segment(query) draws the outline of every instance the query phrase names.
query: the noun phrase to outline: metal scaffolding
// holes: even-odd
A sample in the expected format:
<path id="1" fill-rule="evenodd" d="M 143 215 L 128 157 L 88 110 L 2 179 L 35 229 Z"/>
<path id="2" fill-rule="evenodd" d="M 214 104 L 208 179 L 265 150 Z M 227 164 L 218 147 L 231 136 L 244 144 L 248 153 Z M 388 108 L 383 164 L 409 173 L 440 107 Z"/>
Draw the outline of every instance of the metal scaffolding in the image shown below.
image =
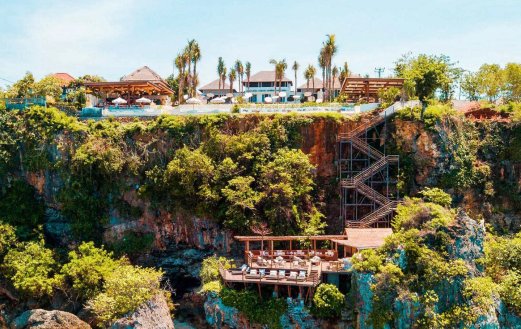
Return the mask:
<path id="1" fill-rule="evenodd" d="M 399 167 L 399 157 L 395 155 L 386 155 L 385 136 L 386 138 L 387 117 L 385 112 L 380 115 L 366 118 L 353 130 L 340 133 L 338 137 L 338 169 L 341 195 L 340 216 L 347 227 L 390 227 L 392 217 L 399 201 L 399 194 L 397 186 Z"/>

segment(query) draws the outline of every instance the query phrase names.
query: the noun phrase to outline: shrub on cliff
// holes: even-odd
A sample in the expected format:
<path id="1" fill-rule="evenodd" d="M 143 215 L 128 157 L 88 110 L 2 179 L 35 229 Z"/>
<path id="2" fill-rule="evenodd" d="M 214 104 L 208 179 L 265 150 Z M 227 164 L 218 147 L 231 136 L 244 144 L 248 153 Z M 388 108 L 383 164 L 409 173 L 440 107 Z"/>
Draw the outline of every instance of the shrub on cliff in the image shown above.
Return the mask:
<path id="1" fill-rule="evenodd" d="M 203 284 L 209 283 L 213 281 L 218 281 L 222 279 L 219 272 L 219 268 L 228 269 L 232 268 L 233 264 L 233 260 L 228 259 L 224 257 L 211 256 L 204 259 L 202 263 L 201 268 L 199 275 Z"/>
<path id="2" fill-rule="evenodd" d="M 452 201 L 452 197 L 447 193 L 442 190 L 442 189 L 434 187 L 435 188 L 430 188 L 426 187 L 418 193 L 422 196 L 422 199 L 426 202 L 431 202 L 439 205 L 444 207 L 448 207 L 451 205 Z"/>
<path id="3" fill-rule="evenodd" d="M 93 242 L 84 242 L 76 250 L 69 252 L 69 262 L 62 267 L 61 272 L 65 280 L 72 288 L 81 299 L 88 299 L 93 297 L 100 292 L 107 277 L 118 267 L 128 264 L 124 259 L 120 260 L 114 260 L 112 253 L 106 251 L 100 248 L 96 248 Z"/>
<path id="4" fill-rule="evenodd" d="M 27 242 L 19 244 L 16 248 L 9 250 L 4 259 L 3 267 L 6 276 L 17 290 L 28 297 L 39 298 L 52 295 L 53 287 L 57 284 L 57 280 L 54 276 L 58 268 L 58 264 L 54 258 L 54 254 L 52 250 L 45 248 L 42 241 L 38 242 Z"/>
<path id="5" fill-rule="evenodd" d="M 0 221 L 0 260 L 1 260 L 5 253 L 13 246 L 16 241 L 16 238 L 15 231 L 14 227 L 8 224 L 4 224 L 4 223 Z"/>
<path id="6" fill-rule="evenodd" d="M 338 289 L 335 285 L 323 283 L 318 286 L 318 287 L 313 297 L 313 302 L 312 313 L 318 317 L 323 318 L 334 318 L 340 316 L 341 311 L 345 304 L 345 297 Z"/>
<path id="7" fill-rule="evenodd" d="M 87 302 L 87 306 L 96 316 L 99 321 L 107 324 L 116 319 L 121 317 L 126 314 L 135 310 L 142 304 L 156 295 L 163 292 L 160 288 L 160 281 L 163 275 L 163 271 L 127 265 L 117 267 L 110 273 L 106 277 L 102 292 Z"/>

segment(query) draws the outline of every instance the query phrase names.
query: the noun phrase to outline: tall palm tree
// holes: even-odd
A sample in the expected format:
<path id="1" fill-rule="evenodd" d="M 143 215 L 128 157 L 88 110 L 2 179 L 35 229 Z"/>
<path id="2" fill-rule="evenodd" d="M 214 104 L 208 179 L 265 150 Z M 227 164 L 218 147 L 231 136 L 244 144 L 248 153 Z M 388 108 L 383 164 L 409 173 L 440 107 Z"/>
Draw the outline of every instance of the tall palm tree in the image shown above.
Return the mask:
<path id="1" fill-rule="evenodd" d="M 221 56 L 220 58 L 219 56 L 218 60 L 217 69 L 219 84 L 219 95 L 221 90 L 221 85 L 223 74 L 225 68 L 225 64 Z"/>
<path id="2" fill-rule="evenodd" d="M 185 90 L 185 88 L 187 88 L 189 93 L 191 88 L 190 83 L 190 78 L 191 80 L 190 73 L 191 70 L 190 65 L 191 61 L 190 59 L 190 55 L 186 48 L 185 49 L 181 55 L 183 63 L 183 84 L 184 88 L 183 89 L 183 94 Z M 188 72 L 186 72 L 186 68 L 188 65 Z M 184 100 L 184 97 L 181 98 Z"/>
<path id="3" fill-rule="evenodd" d="M 312 86 L 313 90 L 312 94 L 314 94 L 315 88 L 315 84 L 314 82 L 315 78 L 316 70 L 314 66 L 310 64 L 306 69 L 304 73 L 304 75 L 307 81 L 307 88 L 309 91 L 309 81 L 312 80 Z"/>
<path id="4" fill-rule="evenodd" d="M 238 78 L 239 88 L 238 92 L 242 92 L 241 88 L 242 84 L 242 81 L 244 73 L 244 68 L 242 63 L 240 60 L 236 60 L 235 65 L 234 67 Z"/>
<path id="5" fill-rule="evenodd" d="M 194 97 L 197 86 L 196 82 L 198 82 L 197 75 L 197 64 L 201 59 L 201 50 L 197 41 L 193 40 L 191 40 L 195 42 L 193 42 L 191 52 L 191 60 L 194 66 L 193 69 L 192 90 L 192 97 Z"/>
<path id="6" fill-rule="evenodd" d="M 326 87 L 327 83 L 326 78 L 327 60 L 327 56 L 325 48 L 322 48 L 319 55 L 318 60 L 319 67 L 321 68 L 322 72 L 322 83 L 323 83 L 322 87 L 324 94 L 326 91 Z"/>
<path id="7" fill-rule="evenodd" d="M 227 68 L 225 67 L 224 66 L 221 78 L 222 82 L 223 89 L 224 91 L 225 85 L 227 74 Z"/>
<path id="8" fill-rule="evenodd" d="M 296 95 L 297 91 L 297 72 L 300 66 L 298 62 L 296 61 L 295 60 L 292 66 L 292 70 L 294 71 L 295 83 L 294 91 L 294 95 Z"/>
<path id="9" fill-rule="evenodd" d="M 332 87 L 333 99 L 335 96 L 335 81 L 339 73 L 339 70 L 337 66 L 335 65 L 332 69 Z"/>
<path id="10" fill-rule="evenodd" d="M 274 71 L 274 95 L 276 95 L 277 81 L 277 67 L 278 61 L 274 60 L 276 59 L 272 59 L 268 62 L 271 64 L 275 66 Z"/>
<path id="11" fill-rule="evenodd" d="M 273 59 L 269 63 L 275 65 L 275 77 L 274 84 L 275 94 L 276 92 L 276 85 L 277 79 L 279 82 L 279 93 L 280 95 L 282 84 L 282 80 L 284 76 L 285 71 L 287 68 L 287 63 L 285 59 L 278 61 L 277 61 Z"/>
<path id="12" fill-rule="evenodd" d="M 231 68 L 228 77 L 230 85 L 230 93 L 233 93 L 233 84 L 237 77 L 235 68 Z"/>
<path id="13" fill-rule="evenodd" d="M 336 44 L 336 38 L 334 34 L 330 34 L 326 35 L 327 39 L 326 40 L 323 44 L 323 48 L 325 53 L 326 59 L 326 63 L 327 67 L 326 72 L 326 76 L 328 80 L 328 95 L 331 101 L 331 82 L 332 60 L 334 56 L 337 52 L 338 48 Z"/>
<path id="14" fill-rule="evenodd" d="M 247 79 L 247 90 L 249 91 L 250 84 L 251 68 L 251 64 L 250 62 L 246 62 L 245 65 L 245 72 Z"/>
<path id="15" fill-rule="evenodd" d="M 185 63 L 183 58 L 181 54 L 178 54 L 175 59 L 175 65 L 178 70 L 178 100 L 179 104 L 181 104 L 182 98 L 183 85 L 184 77 L 184 67 Z"/>

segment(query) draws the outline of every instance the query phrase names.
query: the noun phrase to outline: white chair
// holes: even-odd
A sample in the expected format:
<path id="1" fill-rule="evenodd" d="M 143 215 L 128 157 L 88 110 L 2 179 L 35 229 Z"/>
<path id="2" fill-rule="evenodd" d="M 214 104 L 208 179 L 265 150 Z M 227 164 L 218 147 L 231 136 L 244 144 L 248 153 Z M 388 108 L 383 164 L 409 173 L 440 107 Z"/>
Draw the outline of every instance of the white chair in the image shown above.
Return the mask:
<path id="1" fill-rule="evenodd" d="M 306 272 L 307 271 L 300 271 L 297 277 L 297 278 L 298 281 L 302 281 L 306 280 L 307 277 Z"/>
<path id="2" fill-rule="evenodd" d="M 247 278 L 260 278 L 261 276 L 259 272 L 258 273 L 257 269 L 250 269 L 249 273 L 248 273 L 244 276 Z"/>
<path id="3" fill-rule="evenodd" d="M 276 270 L 270 270 L 269 274 L 267 276 L 266 274 L 266 279 L 278 279 L 278 275 Z"/>

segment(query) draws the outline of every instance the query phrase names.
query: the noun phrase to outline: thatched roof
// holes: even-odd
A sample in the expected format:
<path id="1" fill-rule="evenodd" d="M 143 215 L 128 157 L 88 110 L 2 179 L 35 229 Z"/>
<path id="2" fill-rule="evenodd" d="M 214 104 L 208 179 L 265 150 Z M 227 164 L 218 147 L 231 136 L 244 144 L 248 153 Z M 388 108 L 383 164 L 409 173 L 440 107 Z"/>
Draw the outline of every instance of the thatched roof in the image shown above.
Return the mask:
<path id="1" fill-rule="evenodd" d="M 127 75 L 122 78 L 121 77 L 121 81 L 163 81 L 163 80 L 159 74 L 158 74 L 147 66 L 144 66 L 140 68 Z"/>

